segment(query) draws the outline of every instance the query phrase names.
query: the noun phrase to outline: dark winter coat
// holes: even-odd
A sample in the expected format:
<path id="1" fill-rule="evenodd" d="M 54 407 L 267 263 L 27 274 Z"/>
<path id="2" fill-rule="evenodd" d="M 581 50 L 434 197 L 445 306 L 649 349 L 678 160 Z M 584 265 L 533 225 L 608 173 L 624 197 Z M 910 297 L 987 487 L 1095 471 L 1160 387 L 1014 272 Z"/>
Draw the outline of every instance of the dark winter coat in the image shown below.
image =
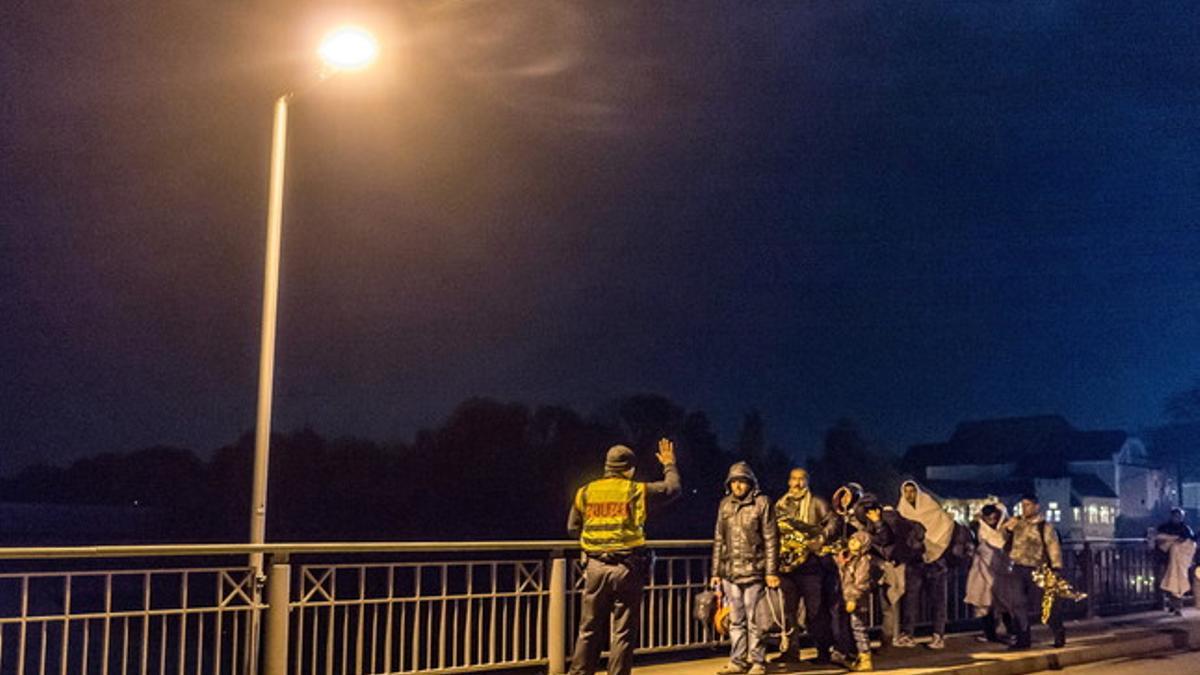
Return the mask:
<path id="1" fill-rule="evenodd" d="M 713 575 L 737 583 L 747 583 L 763 580 L 764 576 L 777 574 L 779 542 L 777 525 L 770 500 L 759 491 L 757 481 L 749 465 L 739 461 L 731 467 L 726 482 L 727 488 L 734 479 L 743 479 L 751 483 L 751 490 L 740 500 L 730 493 L 720 502 L 714 535 L 713 556 Z"/>
<path id="2" fill-rule="evenodd" d="M 870 535 L 872 548 L 881 559 L 898 564 L 910 564 L 921 562 L 924 554 L 924 527 L 918 522 L 906 519 L 890 506 L 882 509 L 882 519 L 878 522 L 872 522 L 864 516 L 856 524 Z"/>

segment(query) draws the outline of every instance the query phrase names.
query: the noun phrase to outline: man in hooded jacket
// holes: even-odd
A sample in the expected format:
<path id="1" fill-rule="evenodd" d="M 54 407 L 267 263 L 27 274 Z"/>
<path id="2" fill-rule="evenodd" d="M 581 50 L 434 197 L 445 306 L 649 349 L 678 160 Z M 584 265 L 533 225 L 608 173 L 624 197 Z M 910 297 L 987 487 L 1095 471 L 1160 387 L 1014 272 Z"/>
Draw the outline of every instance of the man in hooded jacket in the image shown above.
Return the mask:
<path id="1" fill-rule="evenodd" d="M 765 594 L 765 587 L 777 588 L 780 582 L 777 569 L 779 545 L 777 525 L 770 500 L 759 491 L 756 477 L 747 462 L 737 462 L 730 469 L 725 483 L 727 494 L 719 505 L 714 535 L 711 584 L 720 587 L 725 600 L 730 605 L 730 636 L 732 645 L 730 662 L 718 672 L 722 675 L 740 674 L 761 675 L 766 672 L 764 630 L 754 619 L 759 601 Z"/>

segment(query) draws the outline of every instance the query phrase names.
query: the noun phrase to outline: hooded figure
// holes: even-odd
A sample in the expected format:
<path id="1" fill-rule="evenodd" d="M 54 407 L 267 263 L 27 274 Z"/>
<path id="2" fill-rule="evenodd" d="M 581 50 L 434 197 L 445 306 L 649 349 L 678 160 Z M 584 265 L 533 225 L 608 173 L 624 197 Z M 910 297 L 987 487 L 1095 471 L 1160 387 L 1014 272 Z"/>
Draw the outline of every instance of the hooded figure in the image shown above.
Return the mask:
<path id="1" fill-rule="evenodd" d="M 748 583 L 762 580 L 768 575 L 776 575 L 779 545 L 777 524 L 773 516 L 771 502 L 759 489 L 757 479 L 747 462 L 737 462 L 731 466 L 725 482 L 726 496 L 720 504 L 714 535 L 713 558 L 713 575 L 735 583 Z M 733 493 L 730 485 L 735 479 L 749 482 L 750 490 L 740 498 Z"/>
<path id="2" fill-rule="evenodd" d="M 866 494 L 861 484 L 854 482 L 850 482 L 836 489 L 832 497 L 832 502 L 835 512 L 844 517 L 850 515 L 854 510 L 859 500 Z"/>
<path id="3" fill-rule="evenodd" d="M 739 461 L 731 467 L 726 482 L 727 495 L 719 505 L 714 537 L 712 570 L 715 581 L 720 581 L 724 598 L 729 605 L 731 654 L 729 664 L 717 672 L 724 675 L 745 673 L 760 675 L 766 673 L 764 627 L 755 619 L 767 587 L 778 587 L 777 562 L 779 547 L 778 527 L 770 500 L 759 491 L 757 481 L 748 464 Z"/>
<path id="4" fill-rule="evenodd" d="M 1000 515 L 994 526 L 988 522 L 987 509 L 973 520 L 971 526 L 975 530 L 978 542 L 968 575 L 964 599 L 966 603 L 986 612 L 994 604 L 997 579 L 1004 573 L 1008 566 L 1008 557 L 1004 551 L 1006 539 L 1002 527 L 1007 515 L 1007 509 L 1002 502 L 990 505 Z"/>
<path id="5" fill-rule="evenodd" d="M 921 523 L 925 532 L 924 543 L 925 549 L 923 557 L 924 562 L 931 563 L 941 558 L 949 546 L 954 533 L 954 519 L 934 498 L 921 489 L 915 481 L 905 481 L 902 485 L 897 510 L 902 517 Z M 910 487 L 915 491 L 915 505 L 905 495 L 905 490 Z"/>

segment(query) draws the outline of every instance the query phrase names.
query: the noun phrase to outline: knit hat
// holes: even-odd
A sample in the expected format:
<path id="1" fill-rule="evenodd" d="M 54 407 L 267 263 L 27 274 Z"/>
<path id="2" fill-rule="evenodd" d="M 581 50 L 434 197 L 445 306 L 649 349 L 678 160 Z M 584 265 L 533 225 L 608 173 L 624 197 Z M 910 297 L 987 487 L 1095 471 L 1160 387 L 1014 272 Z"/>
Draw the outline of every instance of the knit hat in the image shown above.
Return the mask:
<path id="1" fill-rule="evenodd" d="M 635 456 L 633 450 L 626 446 L 622 445 L 615 445 L 610 448 L 607 453 L 605 463 L 605 470 L 611 472 L 623 472 L 628 470 L 634 468 Z"/>

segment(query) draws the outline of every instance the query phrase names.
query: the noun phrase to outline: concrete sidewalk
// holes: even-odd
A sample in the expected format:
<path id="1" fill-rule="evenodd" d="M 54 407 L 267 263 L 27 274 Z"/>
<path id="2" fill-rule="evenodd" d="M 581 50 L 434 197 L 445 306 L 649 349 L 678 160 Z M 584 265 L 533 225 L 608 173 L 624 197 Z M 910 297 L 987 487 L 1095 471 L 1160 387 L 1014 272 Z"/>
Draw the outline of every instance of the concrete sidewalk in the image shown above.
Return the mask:
<path id="1" fill-rule="evenodd" d="M 891 648 L 876 652 L 875 671 L 899 675 L 914 675 L 920 673 L 937 673 L 943 675 L 1016 675 L 1121 657 L 1163 653 L 1189 648 L 1200 648 L 1200 611 L 1187 609 L 1183 618 L 1172 617 L 1161 611 L 1067 623 L 1068 645 L 1061 649 L 1051 649 L 1049 631 L 1042 626 L 1034 627 L 1034 649 L 1012 652 L 999 645 L 977 642 L 971 634 L 947 636 L 946 649 L 939 651 L 928 650 L 923 639 L 914 649 Z M 637 667 L 637 671 L 646 675 L 713 675 L 728 659 L 724 657 Z M 802 664 L 790 669 L 774 666 L 768 670 L 772 673 L 843 673 L 845 668 Z M 808 649 L 803 658 L 812 658 L 816 653 Z"/>

